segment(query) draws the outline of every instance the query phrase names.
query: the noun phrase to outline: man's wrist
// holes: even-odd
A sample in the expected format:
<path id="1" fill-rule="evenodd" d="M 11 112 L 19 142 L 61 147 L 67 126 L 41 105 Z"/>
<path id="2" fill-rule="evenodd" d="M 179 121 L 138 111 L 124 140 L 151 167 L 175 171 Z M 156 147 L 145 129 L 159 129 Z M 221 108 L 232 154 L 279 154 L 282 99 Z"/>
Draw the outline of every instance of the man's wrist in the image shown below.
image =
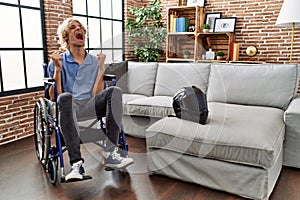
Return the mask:
<path id="1" fill-rule="evenodd" d="M 104 63 L 100 63 L 99 65 L 98 63 L 98 68 L 102 71 L 106 70 L 105 69 L 104 65 L 105 67 Z"/>
<path id="2" fill-rule="evenodd" d="M 58 68 L 55 68 L 55 72 L 59 72 L 60 73 L 62 69 Z"/>

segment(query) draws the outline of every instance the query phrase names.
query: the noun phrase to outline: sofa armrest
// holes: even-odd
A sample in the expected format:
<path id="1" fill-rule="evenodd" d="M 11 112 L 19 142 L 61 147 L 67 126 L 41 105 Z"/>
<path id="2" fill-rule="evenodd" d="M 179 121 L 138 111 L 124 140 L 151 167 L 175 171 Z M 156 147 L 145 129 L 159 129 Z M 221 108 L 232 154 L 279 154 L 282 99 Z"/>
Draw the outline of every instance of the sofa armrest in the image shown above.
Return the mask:
<path id="1" fill-rule="evenodd" d="M 299 95 L 294 99 L 292 101 L 285 112 L 284 117 L 285 125 L 286 125 L 285 129 L 286 133 L 285 135 L 284 150 L 284 165 L 300 168 L 300 97 Z"/>

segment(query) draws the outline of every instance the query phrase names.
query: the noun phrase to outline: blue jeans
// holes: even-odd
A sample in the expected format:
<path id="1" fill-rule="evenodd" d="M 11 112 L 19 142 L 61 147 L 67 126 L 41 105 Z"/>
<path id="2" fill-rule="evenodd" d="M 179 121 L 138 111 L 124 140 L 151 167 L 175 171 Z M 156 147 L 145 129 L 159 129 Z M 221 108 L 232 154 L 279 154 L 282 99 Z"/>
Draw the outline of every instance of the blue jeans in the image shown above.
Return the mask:
<path id="1" fill-rule="evenodd" d="M 122 92 L 120 88 L 113 86 L 107 88 L 89 99 L 80 100 L 73 98 L 72 94 L 68 93 L 63 93 L 59 95 L 57 100 L 59 115 L 59 120 L 63 137 L 67 148 L 70 161 L 71 165 L 76 162 L 84 159 L 81 157 L 80 146 L 80 133 L 78 127 L 78 120 L 85 118 L 95 118 L 106 117 L 106 123 L 105 121 L 106 131 L 106 135 L 110 141 L 108 148 L 111 150 L 118 144 L 122 118 Z"/>

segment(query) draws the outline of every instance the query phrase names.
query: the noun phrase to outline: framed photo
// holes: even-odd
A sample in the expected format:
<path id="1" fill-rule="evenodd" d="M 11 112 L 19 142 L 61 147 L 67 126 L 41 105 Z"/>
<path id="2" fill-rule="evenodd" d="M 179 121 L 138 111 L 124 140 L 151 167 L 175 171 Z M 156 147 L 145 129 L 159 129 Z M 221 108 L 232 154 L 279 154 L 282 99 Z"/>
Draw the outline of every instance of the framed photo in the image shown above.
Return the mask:
<path id="1" fill-rule="evenodd" d="M 209 32 L 213 32 L 214 30 L 215 23 L 215 19 L 220 18 L 221 18 L 221 12 L 216 12 L 214 13 L 207 13 L 205 16 L 205 24 L 209 24 L 211 28 L 209 31 Z"/>
<path id="2" fill-rule="evenodd" d="M 215 19 L 214 32 L 234 32 L 235 30 L 236 21 L 236 17 L 232 17 L 228 18 L 217 18 Z"/>
<path id="3" fill-rule="evenodd" d="M 189 6 L 196 6 L 205 7 L 205 1 L 207 0 L 187 0 L 187 1 L 186 5 Z"/>

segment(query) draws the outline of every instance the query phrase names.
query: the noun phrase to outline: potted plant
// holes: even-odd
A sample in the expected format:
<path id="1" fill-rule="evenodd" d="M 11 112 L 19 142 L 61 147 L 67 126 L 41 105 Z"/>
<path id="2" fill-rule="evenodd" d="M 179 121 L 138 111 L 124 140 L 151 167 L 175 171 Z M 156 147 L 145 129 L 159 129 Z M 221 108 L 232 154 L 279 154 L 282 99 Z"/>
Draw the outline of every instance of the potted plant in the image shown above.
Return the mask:
<path id="1" fill-rule="evenodd" d="M 202 27 L 203 33 L 205 33 L 209 32 L 210 28 L 211 28 L 210 24 L 203 24 Z"/>
<path id="2" fill-rule="evenodd" d="M 153 0 L 145 7 L 139 7 L 129 6 L 129 13 L 133 15 L 133 18 L 126 20 L 125 25 L 127 33 L 127 39 L 128 43 L 134 43 L 134 54 L 137 58 L 139 62 L 157 62 L 159 57 L 163 54 L 164 45 L 167 33 L 166 29 L 163 25 L 161 12 L 162 12 L 161 4 L 160 0 Z"/>
<path id="3" fill-rule="evenodd" d="M 216 54 L 217 60 L 223 60 L 225 55 L 223 51 L 217 51 Z"/>
<path id="4" fill-rule="evenodd" d="M 186 50 L 183 52 L 183 57 L 186 59 L 190 57 L 190 51 Z"/>

